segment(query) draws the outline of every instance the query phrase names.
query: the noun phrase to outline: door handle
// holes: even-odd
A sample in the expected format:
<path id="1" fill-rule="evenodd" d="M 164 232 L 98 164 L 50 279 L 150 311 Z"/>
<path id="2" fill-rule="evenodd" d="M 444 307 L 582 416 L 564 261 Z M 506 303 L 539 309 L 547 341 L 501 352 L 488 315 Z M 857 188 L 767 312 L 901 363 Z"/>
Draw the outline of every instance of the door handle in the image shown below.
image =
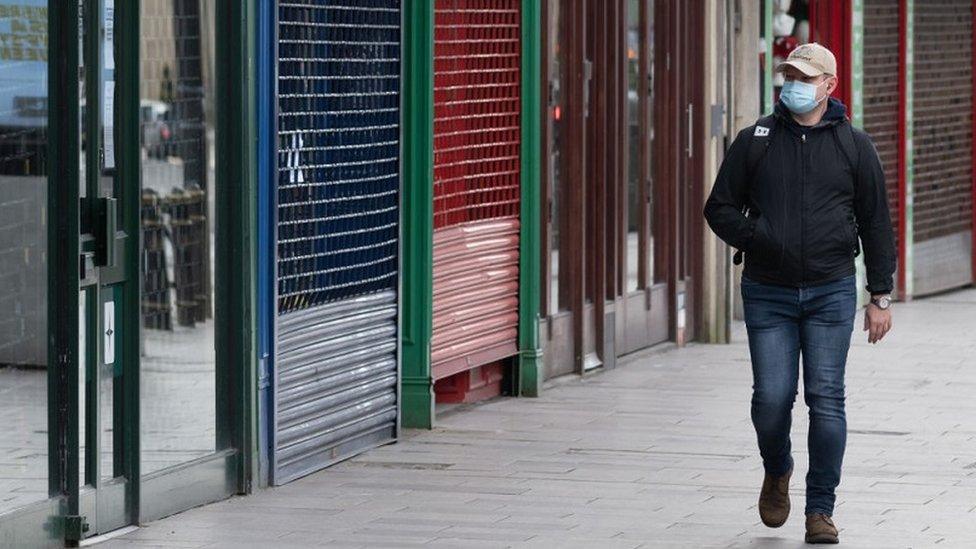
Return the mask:
<path id="1" fill-rule="evenodd" d="M 584 60 L 583 69 L 584 74 L 583 75 L 584 86 L 583 93 L 583 109 L 584 117 L 588 117 L 590 112 L 590 99 L 591 95 L 590 86 L 592 82 L 592 62 L 589 60 Z"/>
<path id="2" fill-rule="evenodd" d="M 105 197 L 98 199 L 97 208 L 98 230 L 95 260 L 96 265 L 102 267 L 115 267 L 117 262 L 116 232 L 117 228 L 117 198 Z"/>

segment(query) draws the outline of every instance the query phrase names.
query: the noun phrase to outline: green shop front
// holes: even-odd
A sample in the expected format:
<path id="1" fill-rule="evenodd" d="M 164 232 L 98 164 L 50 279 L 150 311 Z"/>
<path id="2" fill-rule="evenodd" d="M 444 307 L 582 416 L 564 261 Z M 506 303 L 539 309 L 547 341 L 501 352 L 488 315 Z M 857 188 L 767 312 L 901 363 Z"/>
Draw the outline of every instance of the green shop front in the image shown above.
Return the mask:
<path id="1" fill-rule="evenodd" d="M 0 308 L 0 417 L 0 547 L 71 546 L 87 538 L 247 491 L 255 461 L 246 449 L 255 447 L 253 329 L 253 174 L 251 158 L 253 98 L 245 85 L 250 69 L 250 3 L 209 0 L 77 1 L 1 0 L 0 11 Z"/>

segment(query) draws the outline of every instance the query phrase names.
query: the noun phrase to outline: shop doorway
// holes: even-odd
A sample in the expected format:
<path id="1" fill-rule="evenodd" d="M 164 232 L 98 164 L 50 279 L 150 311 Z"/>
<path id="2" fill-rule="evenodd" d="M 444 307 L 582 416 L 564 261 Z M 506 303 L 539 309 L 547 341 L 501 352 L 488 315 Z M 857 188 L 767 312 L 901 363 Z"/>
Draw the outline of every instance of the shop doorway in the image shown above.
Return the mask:
<path id="1" fill-rule="evenodd" d="M 5 119 L 0 119 L 0 203 L 18 208 L 20 224 L 5 242 L 26 259 L 12 275 L 20 283 L 10 299 L 33 304 L 17 317 L 21 330 L 0 332 L 0 376 L 16 381 L 1 405 L 5 416 L 25 418 L 24 438 L 6 431 L 0 442 L 24 444 L 23 461 L 4 469 L 3 495 L 25 493 L 0 511 L 0 546 L 71 546 L 83 539 L 229 496 L 239 491 L 241 423 L 234 422 L 234 394 L 240 394 L 239 360 L 227 360 L 230 319 L 241 318 L 241 302 L 219 297 L 218 274 L 230 270 L 229 252 L 239 221 L 225 205 L 228 196 L 216 178 L 215 4 L 214 0 L 133 2 L 88 0 L 65 4 L 29 1 L 12 2 L 0 15 L 24 46 L 3 74 L 14 68 L 16 90 L 0 93 Z M 16 486 L 5 481 L 20 474 Z"/>
<path id="2" fill-rule="evenodd" d="M 541 332 L 545 347 L 546 377 L 613 366 L 617 357 L 669 339 L 684 341 L 694 336 L 693 298 L 697 283 L 693 273 L 700 269 L 700 223 L 701 155 L 692 144 L 701 140 L 701 47 L 690 38 L 702 16 L 681 3 L 647 0 L 628 2 L 543 3 L 543 80 L 548 93 L 543 123 L 543 192 Z"/>
<path id="3" fill-rule="evenodd" d="M 382 0 L 365 7 L 349 0 L 328 5 L 271 3 L 275 59 L 266 78 L 274 78 L 277 97 L 265 99 L 273 105 L 275 135 L 269 144 L 268 203 L 261 211 L 270 223 L 266 245 L 269 278 L 260 282 L 272 296 L 266 313 L 273 340 L 270 410 L 270 481 L 278 486 L 395 438 L 398 434 L 400 203 L 400 1 Z"/>

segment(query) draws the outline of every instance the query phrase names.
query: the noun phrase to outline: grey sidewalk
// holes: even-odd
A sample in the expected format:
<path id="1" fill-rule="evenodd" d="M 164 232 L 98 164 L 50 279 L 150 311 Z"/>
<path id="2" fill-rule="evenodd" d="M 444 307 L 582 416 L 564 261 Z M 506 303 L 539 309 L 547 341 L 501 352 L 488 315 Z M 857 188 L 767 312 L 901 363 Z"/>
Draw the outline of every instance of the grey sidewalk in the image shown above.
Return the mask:
<path id="1" fill-rule="evenodd" d="M 537 399 L 502 399 L 451 414 L 433 432 L 407 431 L 404 440 L 283 487 L 184 512 L 105 543 L 101 547 L 231 548 L 366 547 L 417 546 L 450 547 L 628 548 L 637 547 L 803 547 L 803 480 L 806 470 L 806 409 L 800 393 L 794 413 L 794 444 L 797 467 L 792 486 L 794 513 L 784 527 L 772 531 L 760 525 L 754 503 L 762 476 L 749 419 L 750 373 L 743 326 L 739 324 L 734 345 L 692 345 L 679 351 L 637 354 L 612 372 L 558 382 Z M 878 346 L 869 346 L 858 322 L 848 365 L 848 447 L 835 515 L 845 547 L 976 547 L 976 288 L 895 306 L 893 332 Z"/>

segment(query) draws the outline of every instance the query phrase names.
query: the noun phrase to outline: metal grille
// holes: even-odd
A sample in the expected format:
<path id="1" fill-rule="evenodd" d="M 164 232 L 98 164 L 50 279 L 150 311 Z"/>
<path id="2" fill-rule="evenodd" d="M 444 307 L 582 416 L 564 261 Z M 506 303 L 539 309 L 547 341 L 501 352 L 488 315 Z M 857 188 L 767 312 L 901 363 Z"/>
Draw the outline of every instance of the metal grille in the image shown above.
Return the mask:
<path id="1" fill-rule="evenodd" d="M 518 0 L 435 0 L 434 85 L 434 225 L 436 229 L 471 221 L 517 216 L 519 203 L 520 13 Z"/>
<path id="2" fill-rule="evenodd" d="M 399 194 L 400 10 L 398 0 L 307 0 L 278 2 L 278 179 L 277 183 L 278 321 L 276 331 L 273 482 L 281 484 L 396 437 L 398 368 L 397 355 Z"/>
<path id="3" fill-rule="evenodd" d="M 898 236 L 897 225 L 900 208 L 898 170 L 898 152 L 900 144 L 898 132 L 899 106 L 899 4 L 888 0 L 866 0 L 864 6 L 864 75 L 863 86 L 864 108 L 864 128 L 874 141 L 885 171 L 889 208 L 895 229 L 896 241 Z"/>
<path id="4" fill-rule="evenodd" d="M 914 148 L 914 241 L 919 242 L 970 230 L 972 223 L 972 115 L 972 2 L 968 0 L 920 0 L 915 3 Z"/>
<path id="5" fill-rule="evenodd" d="M 278 280 L 279 314 L 359 294 L 393 288 L 396 280 L 398 220 L 399 58 L 400 28 L 399 2 L 393 0 L 335 1 L 279 2 L 278 113 Z"/>
<path id="6" fill-rule="evenodd" d="M 433 331 L 431 345 L 432 375 L 437 380 L 517 353 L 518 301 L 520 114 L 520 0 L 435 0 L 434 79 L 434 269 Z"/>

